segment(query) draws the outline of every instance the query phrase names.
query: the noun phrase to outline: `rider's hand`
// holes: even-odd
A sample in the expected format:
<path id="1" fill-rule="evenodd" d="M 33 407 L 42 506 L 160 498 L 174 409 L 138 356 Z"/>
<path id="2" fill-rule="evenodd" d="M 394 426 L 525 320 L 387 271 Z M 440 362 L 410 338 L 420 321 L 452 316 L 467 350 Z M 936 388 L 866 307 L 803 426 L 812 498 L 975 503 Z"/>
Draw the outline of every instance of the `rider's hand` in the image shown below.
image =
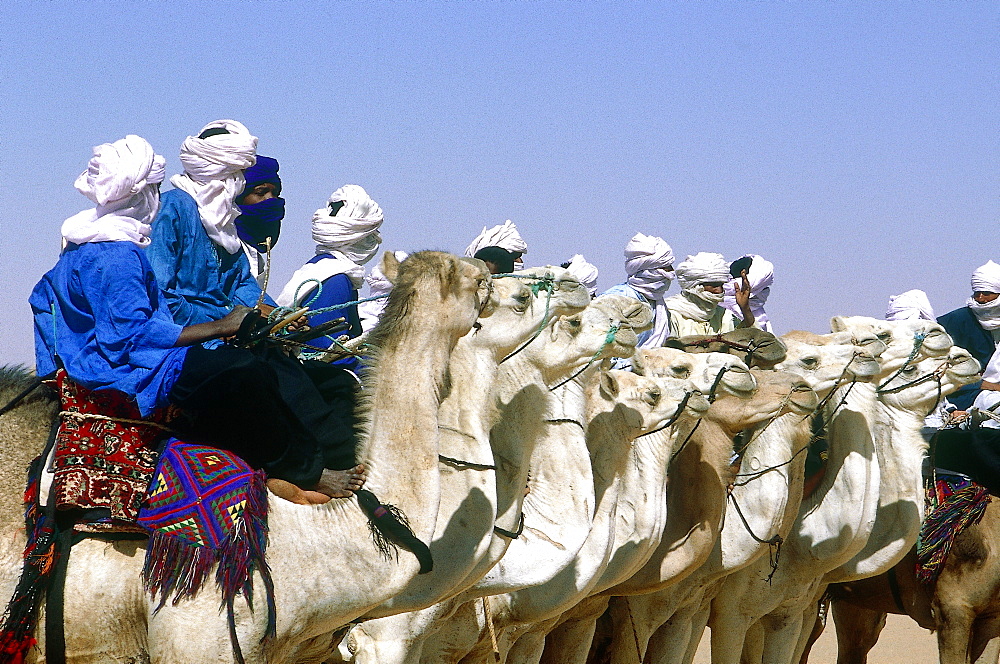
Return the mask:
<path id="1" fill-rule="evenodd" d="M 219 338 L 227 338 L 235 335 L 246 316 L 254 309 L 241 305 L 236 305 L 232 311 L 223 318 L 218 320 L 216 323 L 218 327 L 216 331 Z"/>

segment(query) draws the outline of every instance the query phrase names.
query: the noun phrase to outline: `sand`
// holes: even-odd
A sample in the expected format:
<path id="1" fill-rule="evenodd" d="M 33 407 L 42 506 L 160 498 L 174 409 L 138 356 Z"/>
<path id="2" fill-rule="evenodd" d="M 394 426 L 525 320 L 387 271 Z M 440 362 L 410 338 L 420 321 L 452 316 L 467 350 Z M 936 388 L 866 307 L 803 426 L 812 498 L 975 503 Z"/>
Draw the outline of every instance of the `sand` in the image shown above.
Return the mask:
<path id="1" fill-rule="evenodd" d="M 890 615 L 878 643 L 869 655 L 868 664 L 938 664 L 935 634 L 921 628 L 907 616 Z M 809 662 L 813 664 L 836 664 L 836 640 L 832 624 L 830 624 L 814 647 Z M 695 659 L 695 664 L 710 664 L 709 633 L 707 629 Z"/>

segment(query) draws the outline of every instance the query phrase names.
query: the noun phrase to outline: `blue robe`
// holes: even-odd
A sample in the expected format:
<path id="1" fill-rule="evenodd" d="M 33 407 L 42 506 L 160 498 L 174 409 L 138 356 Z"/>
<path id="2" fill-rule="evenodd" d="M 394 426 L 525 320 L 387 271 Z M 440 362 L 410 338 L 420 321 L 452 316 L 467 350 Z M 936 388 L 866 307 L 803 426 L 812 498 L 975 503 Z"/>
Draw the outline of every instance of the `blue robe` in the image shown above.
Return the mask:
<path id="1" fill-rule="evenodd" d="M 312 309 L 319 309 L 358 300 L 358 293 L 350 279 L 344 274 L 336 274 L 323 281 L 319 296 L 312 300 L 315 288 L 301 299 Z M 336 318 L 344 317 L 350 326 L 346 333 L 353 339 L 361 335 L 362 329 L 356 304 L 335 311 L 309 316 L 310 325 L 315 326 Z M 310 346 L 331 347 L 335 337 L 345 333 L 341 332 L 331 337 L 320 337 L 309 342 Z M 342 359 L 332 364 L 355 371 L 359 363 L 355 357 Z M 329 254 L 317 254 L 307 263 L 313 263 L 330 258 Z"/>
<path id="2" fill-rule="evenodd" d="M 937 320 L 952 338 L 954 344 L 968 350 L 979 362 L 981 367 L 985 369 L 996 348 L 992 334 L 981 326 L 972 311 L 967 307 L 962 307 L 941 316 Z M 960 410 L 966 410 L 971 407 L 974 400 L 981 390 L 981 382 L 964 386 L 949 396 L 948 400 Z"/>
<path id="3" fill-rule="evenodd" d="M 188 348 L 174 348 L 183 327 L 174 322 L 160 291 L 145 252 L 130 241 L 68 244 L 53 268 L 42 277 L 29 297 L 35 325 L 36 372 L 43 376 L 57 369 L 57 355 L 71 379 L 89 389 L 113 388 L 135 397 L 142 416 L 167 403 L 167 396 L 182 367 Z"/>
<path id="4" fill-rule="evenodd" d="M 175 320 L 178 324 L 185 326 L 219 320 L 232 311 L 236 305 L 255 307 L 261 293 L 261 288 L 251 273 L 248 260 L 242 250 L 233 255 L 215 245 L 204 230 L 195 199 L 182 190 L 175 189 L 162 193 L 159 211 L 152 225 L 151 244 L 146 250 L 149 261 Z M 265 302 L 274 306 L 274 301 L 266 297 Z"/>

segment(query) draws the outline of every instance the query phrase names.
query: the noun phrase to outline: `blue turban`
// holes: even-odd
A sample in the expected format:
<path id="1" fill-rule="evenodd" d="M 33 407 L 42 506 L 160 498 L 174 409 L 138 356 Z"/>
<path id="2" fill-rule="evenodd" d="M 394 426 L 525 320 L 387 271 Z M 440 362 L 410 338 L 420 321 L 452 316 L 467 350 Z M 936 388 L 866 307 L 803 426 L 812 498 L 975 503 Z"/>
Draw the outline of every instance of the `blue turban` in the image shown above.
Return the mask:
<path id="1" fill-rule="evenodd" d="M 285 213 L 285 200 L 280 197 L 281 189 L 281 181 L 278 173 L 279 165 L 276 159 L 258 155 L 256 163 L 245 170 L 244 175 L 246 183 L 240 196 L 251 191 L 259 184 L 270 183 L 275 186 L 274 197 L 252 205 L 239 204 L 242 213 L 235 221 L 239 237 L 246 243 L 254 246 L 260 251 L 265 251 L 264 240 L 269 237 L 272 247 L 276 244 L 280 231 L 281 222 Z M 237 197 L 238 203 L 241 197 Z"/>

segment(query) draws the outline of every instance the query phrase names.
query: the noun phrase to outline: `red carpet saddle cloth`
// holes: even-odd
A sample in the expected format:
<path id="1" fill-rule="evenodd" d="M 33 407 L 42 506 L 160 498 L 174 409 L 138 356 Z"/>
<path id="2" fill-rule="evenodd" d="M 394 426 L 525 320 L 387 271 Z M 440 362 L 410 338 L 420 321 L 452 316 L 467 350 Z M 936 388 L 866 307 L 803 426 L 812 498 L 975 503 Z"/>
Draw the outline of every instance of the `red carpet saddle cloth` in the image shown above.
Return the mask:
<path id="1" fill-rule="evenodd" d="M 165 436 L 162 423 L 166 415 L 162 410 L 143 420 L 133 400 L 117 390 L 88 390 L 70 380 L 61 369 L 54 380 L 60 398 L 61 408 L 53 455 L 53 496 L 58 509 L 84 509 L 105 508 L 105 516 L 78 524 L 77 530 L 92 532 L 124 531 L 143 532 L 135 523 L 156 465 L 157 447 Z"/>

